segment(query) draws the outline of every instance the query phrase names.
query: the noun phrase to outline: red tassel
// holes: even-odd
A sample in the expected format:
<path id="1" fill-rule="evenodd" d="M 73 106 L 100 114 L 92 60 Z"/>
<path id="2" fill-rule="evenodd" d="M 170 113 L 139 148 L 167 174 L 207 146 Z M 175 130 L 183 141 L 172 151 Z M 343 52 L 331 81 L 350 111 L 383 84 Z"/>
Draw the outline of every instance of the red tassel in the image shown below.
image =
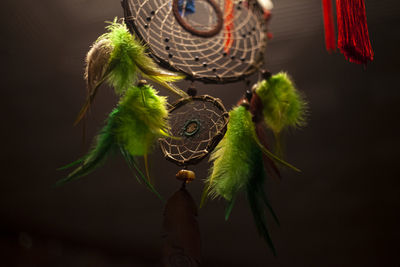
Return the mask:
<path id="1" fill-rule="evenodd" d="M 373 60 L 374 54 L 370 42 L 366 18 L 365 5 L 363 0 L 336 0 L 338 30 L 338 46 L 340 50 L 349 61 L 364 65 Z"/>
<path id="2" fill-rule="evenodd" d="M 331 0 L 322 0 L 323 12 L 324 23 L 325 33 L 325 42 L 326 48 L 328 52 L 333 52 L 336 48 L 336 42 L 334 34 L 334 24 L 333 19 L 332 4 Z"/>

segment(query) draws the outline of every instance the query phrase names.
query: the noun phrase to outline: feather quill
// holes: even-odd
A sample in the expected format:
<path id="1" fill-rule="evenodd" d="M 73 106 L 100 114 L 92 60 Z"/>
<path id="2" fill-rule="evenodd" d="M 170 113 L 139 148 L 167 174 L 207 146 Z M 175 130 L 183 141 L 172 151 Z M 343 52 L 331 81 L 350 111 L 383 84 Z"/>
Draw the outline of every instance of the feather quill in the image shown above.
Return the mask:
<path id="1" fill-rule="evenodd" d="M 188 96 L 187 94 L 170 83 L 183 79 L 184 75 L 169 72 L 158 68 L 155 62 L 150 58 L 146 52 L 146 47 L 131 34 L 125 23 L 118 23 L 116 19 L 105 28 L 109 31 L 100 36 L 89 51 L 86 58 L 86 63 L 85 78 L 87 82 L 87 97 L 83 106 L 80 111 L 74 124 L 80 123 L 94 99 L 100 85 L 105 81 L 112 86 L 118 95 L 123 95 L 128 88 L 137 81 L 137 77 L 139 73 L 143 76 L 161 85 L 180 97 Z"/>

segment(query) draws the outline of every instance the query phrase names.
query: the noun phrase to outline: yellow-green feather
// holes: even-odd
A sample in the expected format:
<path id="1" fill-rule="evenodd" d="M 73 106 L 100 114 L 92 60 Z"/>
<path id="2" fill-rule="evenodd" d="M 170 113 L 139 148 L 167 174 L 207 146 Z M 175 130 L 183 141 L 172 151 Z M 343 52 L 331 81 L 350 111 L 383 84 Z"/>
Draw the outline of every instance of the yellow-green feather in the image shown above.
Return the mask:
<path id="1" fill-rule="evenodd" d="M 98 38 L 97 42 L 104 42 L 112 48 L 109 61 L 109 69 L 111 70 L 108 77 L 108 82 L 114 87 L 116 92 L 120 94 L 122 93 L 137 80 L 137 66 L 134 61 L 135 54 L 145 53 L 144 47 L 134 40 L 133 36 L 129 32 L 125 25 L 118 23 L 115 20 L 105 28 L 109 31 Z"/>
<path id="2" fill-rule="evenodd" d="M 301 126 L 305 124 L 306 103 L 301 95 L 294 85 L 289 76 L 285 72 L 281 72 L 266 80 L 264 80 L 257 84 L 256 91 L 257 95 L 261 98 L 263 105 L 263 114 L 265 122 L 270 129 L 276 134 L 278 134 L 285 128 L 290 126 L 295 127 Z"/>
<path id="3" fill-rule="evenodd" d="M 115 129 L 115 134 L 117 143 L 133 156 L 142 156 L 148 154 L 155 140 L 169 131 L 168 121 L 167 123 L 168 115 L 167 106 L 167 101 L 165 97 L 157 95 L 157 92 L 150 85 L 145 85 L 138 87 L 133 87 L 127 91 L 125 95 L 121 100 L 119 104 L 119 113 L 116 119 L 117 126 Z"/>
<path id="4" fill-rule="evenodd" d="M 106 27 L 108 32 L 99 37 L 97 42 L 104 42 L 112 48 L 109 63 L 109 67 L 110 71 L 108 75 L 108 81 L 115 89 L 117 93 L 121 94 L 137 80 L 138 70 L 144 77 L 148 78 L 172 91 L 172 92 L 181 96 L 187 96 L 187 94 L 181 90 L 170 84 L 170 82 L 174 82 L 183 79 L 184 75 L 168 72 L 160 69 L 152 59 L 148 55 L 146 51 L 146 46 L 136 39 L 134 35 L 132 35 L 124 22 L 120 23 L 119 24 L 116 19 Z"/>
<path id="5" fill-rule="evenodd" d="M 263 164 L 262 156 L 263 152 L 259 146 L 251 113 L 243 106 L 238 106 L 229 112 L 230 117 L 226 133 L 224 137 L 211 155 L 210 159 L 213 163 L 209 177 L 206 181 L 206 188 L 204 196 L 208 193 L 211 197 L 221 197 L 228 201 L 225 218 L 227 220 L 233 207 L 237 194 L 243 190 L 246 194 L 256 227 L 259 233 L 271 249 L 274 255 L 277 255 L 270 236 L 266 222 L 265 211 L 265 207 L 269 209 L 274 219 L 279 223 L 277 218 L 268 201 L 263 187 L 266 176 Z"/>
<path id="6" fill-rule="evenodd" d="M 244 106 L 238 106 L 229 112 L 230 119 L 227 127 L 227 131 L 224 137 L 210 156 L 210 160 L 213 164 L 207 183 L 209 188 L 209 195 L 212 197 L 220 196 L 228 201 L 232 201 L 235 195 L 247 185 L 248 179 L 252 176 L 254 157 L 262 157 L 262 153 L 254 139 L 255 135 L 255 130 L 251 114 Z"/>
<path id="7" fill-rule="evenodd" d="M 81 164 L 65 178 L 57 182 L 57 186 L 87 175 L 102 165 L 105 161 L 110 152 L 119 150 L 127 162 L 129 166 L 137 172 L 140 178 L 155 194 L 161 198 L 154 188 L 139 169 L 133 156 L 144 156 L 149 153 L 156 139 L 169 133 L 167 103 L 166 98 L 158 95 L 156 91 L 149 85 L 142 85 L 137 87 L 133 86 L 129 87 L 116 108 L 110 113 L 105 126 L 95 140 L 93 147 L 86 156 L 60 169 L 64 169 Z"/>

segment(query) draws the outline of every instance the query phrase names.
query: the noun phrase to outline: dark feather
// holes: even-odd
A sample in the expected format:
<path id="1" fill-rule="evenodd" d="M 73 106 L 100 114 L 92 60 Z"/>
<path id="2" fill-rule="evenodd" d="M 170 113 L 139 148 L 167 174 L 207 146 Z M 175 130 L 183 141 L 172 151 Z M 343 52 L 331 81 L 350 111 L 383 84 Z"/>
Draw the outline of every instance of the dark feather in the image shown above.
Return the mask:
<path id="1" fill-rule="evenodd" d="M 253 192 L 252 190 L 252 186 L 249 186 L 247 193 L 248 202 L 251 209 L 254 221 L 257 229 L 262 238 L 264 239 L 270 248 L 273 254 L 276 256 L 276 250 L 274 246 L 270 235 L 266 224 L 266 220 L 263 207 L 258 195 Z"/>
<path id="2" fill-rule="evenodd" d="M 271 214 L 278 226 L 279 225 L 280 227 L 280 222 L 270 203 L 266 195 L 265 191 L 261 188 L 260 187 L 260 192 L 259 194 L 265 205 L 267 207 Z"/>
<path id="3" fill-rule="evenodd" d="M 263 154 L 263 160 L 266 170 L 270 176 L 280 181 L 281 177 L 280 171 L 276 165 L 267 155 Z M 263 122 L 261 121 L 255 124 L 255 128 L 256 134 L 262 145 L 267 149 L 268 149 L 267 136 L 264 129 Z"/>
<path id="4" fill-rule="evenodd" d="M 165 232 L 164 239 L 163 260 L 164 266 L 184 266 L 199 266 L 201 261 L 201 239 L 199 227 L 197 220 L 197 208 L 193 199 L 189 193 L 185 188 L 181 188 L 169 199 L 165 207 L 163 227 Z"/>
<path id="5" fill-rule="evenodd" d="M 264 209 L 263 200 L 265 193 L 263 187 L 264 182 L 265 178 L 265 173 L 262 165 L 261 154 L 258 161 L 254 166 L 254 176 L 250 179 L 246 189 L 247 193 L 247 197 L 252 213 L 255 224 L 258 231 L 261 236 L 266 242 L 275 256 L 276 256 L 276 251 L 267 227 L 265 213 Z M 272 216 L 276 217 L 275 212 Z"/>
<path id="6" fill-rule="evenodd" d="M 258 96 L 256 92 L 253 92 L 251 97 L 249 109 L 253 117 L 253 122 L 258 123 L 258 122 L 263 120 L 263 116 L 262 114 L 263 110 L 263 106 L 261 98 Z"/>
<path id="7" fill-rule="evenodd" d="M 252 114 L 253 118 L 253 122 L 255 123 L 255 128 L 256 134 L 260 142 L 265 148 L 269 149 L 266 133 L 264 129 L 262 111 L 263 113 L 263 105 L 261 99 L 256 92 L 253 92 L 250 104 L 249 110 Z M 276 165 L 268 156 L 264 154 L 263 159 L 264 165 L 267 171 L 270 176 L 277 179 L 281 179 L 281 175 L 279 170 Z"/>

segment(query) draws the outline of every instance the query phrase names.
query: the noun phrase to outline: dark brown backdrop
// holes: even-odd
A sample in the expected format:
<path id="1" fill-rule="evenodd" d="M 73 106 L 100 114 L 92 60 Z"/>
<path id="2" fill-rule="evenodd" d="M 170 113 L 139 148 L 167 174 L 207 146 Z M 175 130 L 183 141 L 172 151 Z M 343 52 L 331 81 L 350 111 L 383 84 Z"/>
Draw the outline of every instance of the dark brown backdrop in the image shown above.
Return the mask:
<path id="1" fill-rule="evenodd" d="M 282 183 L 267 183 L 271 200 L 282 223 L 281 228 L 270 222 L 272 235 L 279 255 L 275 259 L 257 234 L 245 198 L 239 200 L 229 221 L 224 223 L 222 201 L 214 201 L 200 211 L 200 226 L 202 231 L 204 266 L 399 266 L 400 233 L 399 226 L 400 189 L 399 160 L 399 52 L 400 5 L 394 0 L 366 0 L 370 34 L 376 55 L 375 61 L 366 68 L 346 62 L 340 54 L 328 55 L 324 49 L 320 0 L 277 0 L 271 27 L 275 37 L 268 46 L 266 65 L 273 73 L 284 69 L 292 75 L 299 89 L 305 92 L 310 103 L 311 112 L 308 127 L 287 135 L 287 159 L 303 170 L 302 174 L 285 171 Z M 0 266 L 151 266 L 160 258 L 162 205 L 144 186 L 137 183 L 120 156 L 109 160 L 103 167 L 86 178 L 59 188 L 52 188 L 55 181 L 66 174 L 55 169 L 80 156 L 88 147 L 82 148 L 80 129 L 71 125 L 84 99 L 83 60 L 90 44 L 104 31 L 104 21 L 123 14 L 118 0 L 1 1 L 1 95 L 2 128 L 1 132 L 0 225 Z M 179 168 L 165 161 L 157 147 L 151 158 L 151 171 L 160 192 L 167 198 L 180 184 L 173 178 Z M 97 98 L 87 135 L 93 137 L 116 100 L 111 90 L 104 88 Z M 197 83 L 198 91 L 220 97 L 229 109 L 242 94 L 244 85 L 240 83 L 228 86 L 203 86 Z M 208 163 L 204 162 L 194 168 L 199 178 L 188 187 L 198 202 Z M 182 82 L 182 89 L 189 85 Z"/>

